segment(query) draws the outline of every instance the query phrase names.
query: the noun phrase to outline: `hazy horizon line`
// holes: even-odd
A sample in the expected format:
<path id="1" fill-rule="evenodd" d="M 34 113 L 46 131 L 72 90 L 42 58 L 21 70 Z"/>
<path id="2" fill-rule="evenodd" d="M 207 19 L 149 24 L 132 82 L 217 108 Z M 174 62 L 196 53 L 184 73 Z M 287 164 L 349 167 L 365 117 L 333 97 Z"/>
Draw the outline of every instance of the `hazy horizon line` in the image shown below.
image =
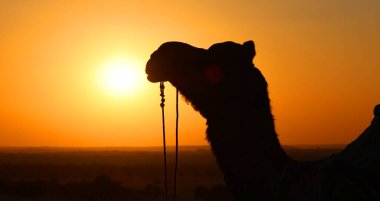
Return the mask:
<path id="1" fill-rule="evenodd" d="M 156 145 L 152 146 L 0 146 L 0 150 L 9 149 L 87 149 L 108 150 L 120 150 L 147 149 L 162 149 L 163 145 Z M 326 148 L 343 148 L 348 145 L 344 144 L 284 144 L 283 147 L 287 148 L 291 147 L 298 148 L 319 148 L 317 147 Z M 194 148 L 205 148 L 210 149 L 210 145 L 179 145 L 179 148 L 191 149 Z M 175 145 L 167 145 L 167 148 L 171 149 L 175 149 Z"/>

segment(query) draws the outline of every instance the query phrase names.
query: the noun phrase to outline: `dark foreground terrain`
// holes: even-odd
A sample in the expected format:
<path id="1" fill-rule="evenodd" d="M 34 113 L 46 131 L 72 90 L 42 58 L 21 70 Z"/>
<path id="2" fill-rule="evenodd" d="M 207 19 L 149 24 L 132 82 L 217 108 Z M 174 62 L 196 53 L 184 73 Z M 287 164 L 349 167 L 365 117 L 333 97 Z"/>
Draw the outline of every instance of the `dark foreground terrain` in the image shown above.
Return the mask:
<path id="1" fill-rule="evenodd" d="M 14 201 L 25 201 L 29 200 L 38 201 L 111 201 L 138 201 L 142 200 L 159 201 L 164 200 L 163 193 L 163 155 L 160 148 L 28 148 L 0 148 L 0 200 Z M 222 175 L 210 150 L 206 147 L 181 147 L 179 155 L 179 167 L 177 179 L 177 200 L 184 201 L 214 201 L 232 200 L 231 196 L 224 185 Z M 312 160 L 322 158 L 339 151 L 342 147 L 286 147 L 287 152 L 293 157 L 300 160 Z M 172 182 L 174 167 L 174 150 L 170 147 L 168 152 L 169 199 L 172 195 Z"/>

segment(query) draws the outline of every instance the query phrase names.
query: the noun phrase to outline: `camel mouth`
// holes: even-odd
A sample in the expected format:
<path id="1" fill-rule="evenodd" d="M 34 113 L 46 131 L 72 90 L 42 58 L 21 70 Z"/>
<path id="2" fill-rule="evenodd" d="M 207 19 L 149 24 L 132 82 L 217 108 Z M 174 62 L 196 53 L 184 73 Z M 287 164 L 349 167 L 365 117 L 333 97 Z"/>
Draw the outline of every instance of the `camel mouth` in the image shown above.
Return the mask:
<path id="1" fill-rule="evenodd" d="M 169 81 L 168 80 L 165 75 L 166 74 L 156 69 L 155 70 L 151 67 L 153 66 L 147 65 L 146 68 L 146 72 L 148 81 L 152 82 L 153 83 L 165 81 Z"/>
<path id="2" fill-rule="evenodd" d="M 165 81 L 169 81 L 166 79 L 164 79 L 162 75 L 154 74 L 148 74 L 147 77 L 148 81 L 152 82 L 153 83 L 154 83 Z"/>

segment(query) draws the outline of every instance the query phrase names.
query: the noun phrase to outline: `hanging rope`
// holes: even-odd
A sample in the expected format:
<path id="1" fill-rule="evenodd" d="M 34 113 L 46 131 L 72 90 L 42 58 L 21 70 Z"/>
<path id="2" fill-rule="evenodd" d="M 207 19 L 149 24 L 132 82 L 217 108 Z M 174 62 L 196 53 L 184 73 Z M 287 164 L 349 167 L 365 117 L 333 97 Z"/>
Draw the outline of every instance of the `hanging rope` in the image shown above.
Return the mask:
<path id="1" fill-rule="evenodd" d="M 168 201 L 168 191 L 167 170 L 167 159 L 166 146 L 165 117 L 164 107 L 165 105 L 165 101 L 164 88 L 165 90 L 164 82 L 160 82 L 160 88 L 161 104 L 160 104 L 162 111 L 162 119 L 163 137 L 164 167 L 164 177 L 165 197 L 165 201 Z M 175 163 L 174 178 L 174 182 L 173 201 L 177 200 L 176 199 L 176 182 L 177 178 L 178 162 L 178 136 L 179 112 L 179 108 L 178 99 L 179 93 L 177 88 L 176 93 L 176 129 L 175 136 L 176 134 L 175 157 Z"/>
<path id="2" fill-rule="evenodd" d="M 162 110 L 162 119 L 163 137 L 163 145 L 164 163 L 164 185 L 165 189 L 164 191 L 165 201 L 168 201 L 168 192 L 167 173 L 167 169 L 166 150 L 166 141 L 165 122 L 165 113 L 164 111 L 165 101 L 164 88 L 165 90 L 164 82 L 160 82 L 160 91 L 161 101 L 160 105 Z"/>
<path id="3" fill-rule="evenodd" d="M 178 131 L 179 125 L 178 127 L 179 117 L 179 110 L 178 97 L 179 93 L 177 88 L 176 93 L 176 138 L 175 155 L 175 164 L 174 181 L 174 194 L 173 201 L 177 200 L 176 199 L 176 182 L 177 178 L 178 160 Z"/>

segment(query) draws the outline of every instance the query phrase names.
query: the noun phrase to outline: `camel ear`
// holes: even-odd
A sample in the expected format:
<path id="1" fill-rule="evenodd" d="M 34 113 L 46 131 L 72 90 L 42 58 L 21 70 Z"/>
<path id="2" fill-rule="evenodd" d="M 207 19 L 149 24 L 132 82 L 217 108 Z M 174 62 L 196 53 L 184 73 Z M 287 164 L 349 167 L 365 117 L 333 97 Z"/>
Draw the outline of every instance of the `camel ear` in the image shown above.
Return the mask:
<path id="1" fill-rule="evenodd" d="M 244 43 L 243 43 L 242 47 L 243 45 L 244 52 L 248 55 L 250 60 L 252 60 L 256 54 L 254 42 L 251 40 L 249 41 L 248 41 Z"/>

